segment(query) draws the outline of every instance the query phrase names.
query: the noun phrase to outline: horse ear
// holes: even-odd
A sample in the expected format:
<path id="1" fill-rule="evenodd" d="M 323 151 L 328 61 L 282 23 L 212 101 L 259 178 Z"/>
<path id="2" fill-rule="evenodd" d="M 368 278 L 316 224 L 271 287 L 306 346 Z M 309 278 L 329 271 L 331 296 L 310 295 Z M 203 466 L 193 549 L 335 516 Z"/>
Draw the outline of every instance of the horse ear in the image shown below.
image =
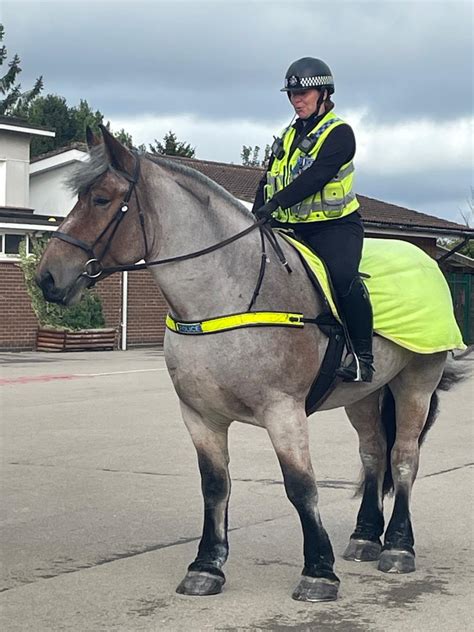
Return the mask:
<path id="1" fill-rule="evenodd" d="M 106 151 L 109 158 L 110 165 L 114 168 L 129 174 L 133 173 L 135 162 L 134 158 L 131 152 L 114 137 L 105 126 L 100 125 Z"/>
<path id="2" fill-rule="evenodd" d="M 100 138 L 94 134 L 90 126 L 86 126 L 86 140 L 89 151 L 93 147 L 101 144 L 102 142 Z"/>

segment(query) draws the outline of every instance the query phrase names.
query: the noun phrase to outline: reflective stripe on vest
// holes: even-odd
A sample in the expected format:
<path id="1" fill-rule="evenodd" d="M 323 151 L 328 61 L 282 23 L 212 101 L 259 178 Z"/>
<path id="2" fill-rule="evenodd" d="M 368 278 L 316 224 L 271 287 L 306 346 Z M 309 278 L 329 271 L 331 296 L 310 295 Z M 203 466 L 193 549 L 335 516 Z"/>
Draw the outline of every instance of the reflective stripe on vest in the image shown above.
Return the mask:
<path id="1" fill-rule="evenodd" d="M 278 221 L 285 223 L 314 222 L 334 219 L 350 214 L 359 208 L 359 204 L 352 187 L 354 167 L 352 161 L 342 165 L 337 175 L 319 192 L 307 198 L 300 203 L 288 209 L 278 208 L 273 215 Z M 282 138 L 285 155 L 279 161 L 275 156 L 271 169 L 267 174 L 267 183 L 264 189 L 264 193 L 266 202 L 295 179 L 314 162 L 326 138 L 334 128 L 345 123 L 332 112 L 330 112 L 304 137 L 306 148 L 300 149 L 301 142 L 290 157 L 289 153 L 296 133 L 295 127 L 288 127 L 283 131 Z"/>

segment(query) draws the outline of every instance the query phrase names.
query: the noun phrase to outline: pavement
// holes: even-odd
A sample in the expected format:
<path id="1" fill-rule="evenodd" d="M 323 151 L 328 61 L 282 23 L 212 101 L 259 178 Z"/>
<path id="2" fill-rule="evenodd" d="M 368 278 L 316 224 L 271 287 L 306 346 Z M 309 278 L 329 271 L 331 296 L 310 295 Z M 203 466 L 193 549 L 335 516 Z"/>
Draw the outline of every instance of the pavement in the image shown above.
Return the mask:
<path id="1" fill-rule="evenodd" d="M 195 555 L 201 529 L 202 505 L 195 452 L 179 413 L 178 404 L 159 349 L 60 354 L 0 353 L 0 414 L 2 423 L 1 510 L 0 548 L 2 561 L 1 624 L 2 631 L 189 631 L 216 630 L 230 632 L 265 630 L 360 632 L 464 631 L 472 628 L 473 481 L 473 377 L 441 395 L 441 414 L 423 446 L 420 470 L 411 503 L 416 542 L 417 572 L 404 576 L 379 573 L 374 563 L 345 562 L 341 556 L 355 522 L 359 501 L 352 497 L 360 466 L 356 436 L 342 410 L 320 412 L 311 418 L 311 450 L 319 483 L 321 516 L 334 546 L 341 585 L 339 601 L 325 604 L 309 604 L 292 601 L 291 594 L 302 568 L 302 537 L 297 515 L 286 498 L 276 457 L 264 430 L 234 423 L 229 434 L 233 485 L 230 507 L 230 557 L 225 568 L 227 583 L 221 595 L 201 598 L 176 595 L 175 589 Z M 473 354 L 461 361 L 474 368 Z M 386 502 L 387 517 L 392 505 Z"/>

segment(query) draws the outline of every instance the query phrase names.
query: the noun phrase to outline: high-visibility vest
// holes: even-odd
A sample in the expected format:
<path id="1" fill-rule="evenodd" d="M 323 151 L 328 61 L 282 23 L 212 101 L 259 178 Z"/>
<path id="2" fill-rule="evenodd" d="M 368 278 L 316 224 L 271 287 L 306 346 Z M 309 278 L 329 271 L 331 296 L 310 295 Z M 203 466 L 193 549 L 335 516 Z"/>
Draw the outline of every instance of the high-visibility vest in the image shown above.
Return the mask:
<path id="1" fill-rule="evenodd" d="M 313 164 L 326 138 L 334 128 L 345 123 L 331 111 L 317 123 L 299 143 L 290 157 L 290 151 L 296 132 L 295 128 L 290 126 L 285 129 L 275 143 L 279 143 L 282 157 L 278 158 L 274 153 L 274 158 L 271 168 L 267 173 L 267 182 L 264 189 L 265 202 L 269 201 L 274 195 L 287 186 L 305 170 Z M 354 169 L 352 160 L 342 165 L 336 176 L 324 186 L 322 190 L 308 197 L 301 202 L 287 209 L 278 208 L 273 214 L 274 219 L 284 223 L 293 223 L 323 221 L 343 217 L 359 209 L 359 204 L 353 189 L 353 175 Z"/>

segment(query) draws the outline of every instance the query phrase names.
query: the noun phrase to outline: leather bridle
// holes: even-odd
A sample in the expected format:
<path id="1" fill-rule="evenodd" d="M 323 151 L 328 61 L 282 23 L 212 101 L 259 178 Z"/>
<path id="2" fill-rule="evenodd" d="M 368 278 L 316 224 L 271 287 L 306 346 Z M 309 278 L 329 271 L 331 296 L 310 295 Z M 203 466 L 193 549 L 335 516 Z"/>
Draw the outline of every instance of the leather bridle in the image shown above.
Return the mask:
<path id="1" fill-rule="evenodd" d="M 86 261 L 84 270 L 81 276 L 85 276 L 91 279 L 97 279 L 107 270 L 102 266 L 102 262 L 110 248 L 114 237 L 122 221 L 129 209 L 129 203 L 133 193 L 135 193 L 140 223 L 144 240 L 145 256 L 148 251 L 148 246 L 145 228 L 144 216 L 140 204 L 137 192 L 135 188 L 140 176 L 140 161 L 137 154 L 133 151 L 135 162 L 133 176 L 124 171 L 114 170 L 121 176 L 129 181 L 129 187 L 118 209 L 106 226 L 91 245 L 75 237 L 60 231 L 55 231 L 51 237 L 59 239 L 80 248 L 87 253 L 90 258 Z M 111 231 L 108 239 L 102 251 L 98 256 L 95 251 L 98 244 L 109 231 Z"/>
<path id="2" fill-rule="evenodd" d="M 257 221 L 242 231 L 218 243 L 198 251 L 165 259 L 157 260 L 149 262 L 103 268 L 102 262 L 110 247 L 119 226 L 129 209 L 129 202 L 134 192 L 136 199 L 139 219 L 143 236 L 145 249 L 144 259 L 148 252 L 148 246 L 145 228 L 145 222 L 136 187 L 140 174 L 140 160 L 137 152 L 132 152 L 135 162 L 133 175 L 119 170 L 114 170 L 129 181 L 129 188 L 118 209 L 107 225 L 91 245 L 66 233 L 59 231 L 54 232 L 52 236 L 79 248 L 86 252 L 90 258 L 85 263 L 84 270 L 79 277 L 86 277 L 96 283 L 100 276 L 116 272 L 130 271 L 144 269 L 154 266 L 188 260 L 208 254 L 236 241 L 258 228 L 260 232 L 262 252 L 260 269 L 256 286 L 248 309 L 250 310 L 255 302 L 260 290 L 263 279 L 268 258 L 265 247 L 265 236 L 281 262 L 289 274 L 292 271 L 274 233 L 266 224 L 269 218 L 263 218 Z M 100 255 L 96 255 L 95 250 L 96 246 L 110 230 L 110 234 L 106 244 Z"/>

